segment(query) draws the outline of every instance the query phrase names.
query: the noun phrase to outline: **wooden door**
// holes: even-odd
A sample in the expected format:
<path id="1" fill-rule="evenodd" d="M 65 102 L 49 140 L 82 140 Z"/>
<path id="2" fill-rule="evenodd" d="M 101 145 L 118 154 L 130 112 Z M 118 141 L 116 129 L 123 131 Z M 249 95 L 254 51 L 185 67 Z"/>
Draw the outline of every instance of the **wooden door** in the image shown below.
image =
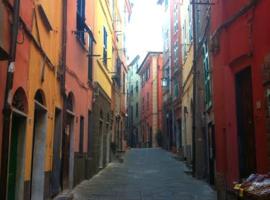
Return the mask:
<path id="1" fill-rule="evenodd" d="M 61 147 L 62 141 L 61 143 L 62 135 L 62 117 L 61 110 L 56 108 L 55 110 L 54 129 L 53 151 L 53 162 L 52 169 L 51 184 L 51 188 L 52 196 L 54 196 L 58 194 L 60 192 L 61 188 Z"/>
<path id="2" fill-rule="evenodd" d="M 252 84 L 251 73 L 251 69 L 248 67 L 236 75 L 236 86 L 237 118 L 238 134 L 239 156 L 239 170 L 240 178 L 246 178 L 252 173 L 256 172 L 256 155 L 255 140 L 254 131 L 253 108 Z"/>
<path id="3" fill-rule="evenodd" d="M 70 147 L 71 137 L 73 134 L 73 124 L 74 118 L 72 115 L 68 114 L 67 115 L 67 121 L 63 137 L 63 142 L 62 151 L 63 149 L 62 156 L 62 189 L 64 190 L 69 188 L 69 180 L 70 162 Z"/>

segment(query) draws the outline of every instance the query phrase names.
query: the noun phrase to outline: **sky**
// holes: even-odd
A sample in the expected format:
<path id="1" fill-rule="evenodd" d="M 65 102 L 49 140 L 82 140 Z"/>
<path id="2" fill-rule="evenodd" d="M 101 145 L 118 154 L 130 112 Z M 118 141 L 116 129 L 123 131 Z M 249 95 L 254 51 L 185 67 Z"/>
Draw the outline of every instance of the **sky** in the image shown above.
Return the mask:
<path id="1" fill-rule="evenodd" d="M 128 60 L 128 64 L 134 59 L 136 55 L 140 55 L 141 59 L 142 60 L 148 51 L 162 51 L 163 48 L 162 35 L 163 8 L 159 5 L 157 5 L 157 0 L 133 0 L 132 16 L 131 17 L 130 23 L 127 27 L 127 42 Z"/>

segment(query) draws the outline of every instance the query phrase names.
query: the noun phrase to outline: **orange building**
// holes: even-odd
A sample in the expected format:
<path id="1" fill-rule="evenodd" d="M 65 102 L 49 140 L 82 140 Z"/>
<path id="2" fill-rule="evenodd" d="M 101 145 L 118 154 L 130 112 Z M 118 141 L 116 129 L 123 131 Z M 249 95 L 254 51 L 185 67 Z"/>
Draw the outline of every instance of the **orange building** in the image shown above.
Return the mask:
<path id="1" fill-rule="evenodd" d="M 90 127 L 91 120 L 92 92 L 92 84 L 93 46 L 95 42 L 92 31 L 93 27 L 94 13 L 93 1 L 78 0 L 68 3 L 64 15 L 65 32 L 64 34 L 65 42 L 64 64 L 65 72 L 65 114 L 65 126 L 63 136 L 63 156 L 62 160 L 63 164 L 62 173 L 62 189 L 70 189 L 87 177 L 90 177 L 90 171 L 85 168 L 89 168 L 90 157 L 89 142 L 91 132 Z"/>
<path id="2" fill-rule="evenodd" d="M 56 128 L 55 124 L 61 120 L 61 116 L 57 113 L 62 111 L 62 100 L 60 92 L 60 82 L 58 78 L 60 74 L 61 36 L 61 12 L 54 12 L 55 9 L 62 11 L 62 3 L 58 1 L 53 2 L 24 0 L 22 4 L 19 0 L 15 0 L 12 4 L 11 1 L 2 1 L 0 4 L 3 23 L 5 28 L 4 35 L 5 41 L 11 41 L 7 51 L 10 53 L 8 62 L 1 62 L 1 82 L 7 80 L 1 84 L 1 91 L 6 91 L 4 97 L 1 92 L 1 108 L 4 108 L 4 119 L 0 122 L 1 126 L 2 140 L 1 145 L 2 149 L 1 166 L 1 199 L 18 199 L 19 195 L 24 196 L 24 199 L 47 199 L 51 194 L 49 188 L 53 164 L 53 136 L 57 135 L 61 132 L 61 123 L 58 123 L 60 126 Z M 12 30 L 11 37 L 7 34 Z M 8 19 L 13 18 L 12 24 Z"/>
<path id="3" fill-rule="evenodd" d="M 161 85 L 162 79 L 162 52 L 148 52 L 144 60 L 139 68 L 137 72 L 140 75 L 141 79 L 140 103 L 141 107 L 140 116 L 140 125 L 141 131 L 143 135 L 143 147 L 158 147 L 157 134 L 161 130 L 162 118 L 162 83 Z"/>

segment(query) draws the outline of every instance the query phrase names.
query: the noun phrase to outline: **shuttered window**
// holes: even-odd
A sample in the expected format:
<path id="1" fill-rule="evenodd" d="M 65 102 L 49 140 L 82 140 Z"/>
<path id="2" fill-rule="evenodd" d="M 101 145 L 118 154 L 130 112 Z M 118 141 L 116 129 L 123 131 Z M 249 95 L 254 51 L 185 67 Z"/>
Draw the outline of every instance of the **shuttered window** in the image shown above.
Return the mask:
<path id="1" fill-rule="evenodd" d="M 76 25 L 77 31 L 77 36 L 80 41 L 84 44 L 85 44 L 84 32 L 85 22 L 85 0 L 77 0 L 77 21 Z"/>
<path id="2" fill-rule="evenodd" d="M 209 59 L 209 55 L 207 43 L 206 41 L 203 46 L 203 63 L 204 67 L 205 85 L 205 102 L 208 110 L 212 105 L 212 97 L 211 80 L 210 66 Z"/>
<path id="3" fill-rule="evenodd" d="M 103 27 L 103 63 L 107 68 L 107 47 L 108 49 L 107 40 L 107 32 L 105 27 Z"/>

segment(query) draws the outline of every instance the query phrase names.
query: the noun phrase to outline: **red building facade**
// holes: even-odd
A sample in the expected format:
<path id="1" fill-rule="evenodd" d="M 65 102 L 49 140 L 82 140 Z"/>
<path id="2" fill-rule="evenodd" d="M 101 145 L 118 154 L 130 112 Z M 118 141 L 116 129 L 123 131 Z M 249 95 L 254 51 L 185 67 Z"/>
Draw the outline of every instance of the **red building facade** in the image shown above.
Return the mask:
<path id="1" fill-rule="evenodd" d="M 137 72 L 140 75 L 141 79 L 140 103 L 141 107 L 140 121 L 140 127 L 143 137 L 143 147 L 158 147 L 157 138 L 157 134 L 160 129 L 161 131 L 162 117 L 162 90 L 161 86 L 162 76 L 162 53 L 158 52 L 149 52 L 142 63 Z"/>
<path id="2" fill-rule="evenodd" d="M 71 178 L 74 173 L 74 180 L 69 179 L 72 182 L 71 187 L 77 184 L 87 177 L 91 176 L 90 172 L 89 147 L 91 130 L 90 130 L 92 103 L 92 92 L 93 88 L 92 83 L 92 74 L 93 57 L 89 56 L 93 51 L 93 46 L 95 42 L 92 31 L 93 29 L 94 19 L 93 15 L 94 11 L 93 3 L 81 1 L 75 1 L 67 4 L 67 14 L 66 35 L 66 47 L 65 52 L 66 56 L 65 65 L 65 97 L 66 95 L 65 105 L 66 113 L 65 130 L 66 134 L 64 134 L 65 145 L 63 148 L 67 152 L 63 155 L 67 155 L 66 162 L 64 157 L 64 169 L 67 177 Z M 70 159 L 74 166 L 69 166 Z M 73 156 L 68 157 L 70 151 Z"/>
<path id="3" fill-rule="evenodd" d="M 270 25 L 266 20 L 270 18 L 269 8 L 270 2 L 257 0 L 249 1 L 245 0 L 233 1 L 221 0 L 223 1 L 216 1 L 212 7 L 211 24 L 211 44 L 213 67 L 213 105 L 215 117 L 216 147 L 216 175 L 217 185 L 220 190 L 224 192 L 223 188 L 231 189 L 233 181 L 237 181 L 248 176 L 252 173 L 266 173 L 269 169 L 269 127 L 267 130 L 267 119 L 269 119 L 269 100 L 267 101 L 267 83 L 269 83 Z M 266 111 L 268 107 L 268 114 Z"/>

